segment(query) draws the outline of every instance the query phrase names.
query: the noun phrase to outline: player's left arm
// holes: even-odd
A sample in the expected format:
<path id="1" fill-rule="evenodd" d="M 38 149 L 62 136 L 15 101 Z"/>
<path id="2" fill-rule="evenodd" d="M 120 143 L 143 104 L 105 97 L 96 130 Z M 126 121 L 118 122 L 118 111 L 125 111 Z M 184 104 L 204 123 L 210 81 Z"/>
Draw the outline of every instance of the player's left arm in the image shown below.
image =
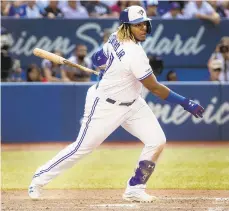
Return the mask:
<path id="1" fill-rule="evenodd" d="M 97 51 L 92 55 L 92 60 L 91 58 L 93 65 L 93 66 L 98 67 L 101 69 L 104 68 L 108 59 L 108 54 L 107 50 L 108 46 L 107 47 L 108 43 L 105 43 L 102 48 Z"/>
<path id="2" fill-rule="evenodd" d="M 107 50 L 107 43 L 105 43 L 102 48 L 93 54 L 91 59 L 92 61 L 93 66 L 98 69 L 100 70 L 99 76 L 99 80 L 101 80 L 104 74 L 106 67 L 106 63 L 108 59 Z"/>
<path id="3" fill-rule="evenodd" d="M 171 103 L 178 104 L 179 104 L 186 110 L 192 114 L 197 118 L 199 117 L 203 117 L 204 108 L 202 106 L 187 98 L 178 94 L 171 90 L 169 88 L 157 81 L 156 76 L 155 78 L 154 74 L 152 74 L 142 80 L 141 81 L 144 86 L 155 95 L 158 97 Z"/>

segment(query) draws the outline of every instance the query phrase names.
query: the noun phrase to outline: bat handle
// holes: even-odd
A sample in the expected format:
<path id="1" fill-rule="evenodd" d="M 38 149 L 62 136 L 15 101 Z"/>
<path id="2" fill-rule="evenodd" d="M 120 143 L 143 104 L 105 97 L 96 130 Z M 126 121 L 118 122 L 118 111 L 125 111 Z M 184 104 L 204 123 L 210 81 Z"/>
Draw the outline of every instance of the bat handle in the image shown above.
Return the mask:
<path id="1" fill-rule="evenodd" d="M 64 61 L 63 59 L 63 63 L 70 66 L 80 69 L 80 70 L 92 73 L 96 75 L 99 75 L 99 72 L 93 70 L 85 67 L 78 64 L 73 63 L 70 61 L 65 59 Z"/>

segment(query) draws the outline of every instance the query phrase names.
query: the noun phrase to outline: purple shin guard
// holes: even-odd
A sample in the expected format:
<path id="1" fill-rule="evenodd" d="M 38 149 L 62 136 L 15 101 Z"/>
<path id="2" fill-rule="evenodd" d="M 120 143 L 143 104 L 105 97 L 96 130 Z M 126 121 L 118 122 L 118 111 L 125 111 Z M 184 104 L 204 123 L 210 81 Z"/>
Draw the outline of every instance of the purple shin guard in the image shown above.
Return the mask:
<path id="1" fill-rule="evenodd" d="M 155 166 L 155 163 L 150 161 L 144 160 L 145 161 L 140 161 L 139 163 L 139 167 L 136 169 L 135 174 L 130 180 L 129 182 L 130 186 L 133 186 L 141 184 L 146 184 L 146 183 L 154 170 Z"/>

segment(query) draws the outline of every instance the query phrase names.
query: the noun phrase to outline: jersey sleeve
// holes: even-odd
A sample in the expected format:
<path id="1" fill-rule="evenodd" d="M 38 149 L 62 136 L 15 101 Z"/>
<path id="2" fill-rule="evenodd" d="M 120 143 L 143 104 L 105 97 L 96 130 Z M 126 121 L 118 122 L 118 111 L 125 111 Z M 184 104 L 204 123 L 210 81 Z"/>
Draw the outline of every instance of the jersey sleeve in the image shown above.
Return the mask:
<path id="1" fill-rule="evenodd" d="M 144 51 L 142 50 L 144 49 L 136 49 L 135 53 L 134 51 L 135 56 L 131 57 L 130 64 L 130 69 L 134 75 L 138 80 L 142 80 L 144 79 L 153 73 L 153 71 L 150 65 L 149 64 L 149 60 Z"/>
<path id="2" fill-rule="evenodd" d="M 92 57 L 92 62 L 95 67 L 101 66 L 106 64 L 108 58 L 108 54 L 107 43 L 105 43 L 101 49 L 93 54 Z"/>

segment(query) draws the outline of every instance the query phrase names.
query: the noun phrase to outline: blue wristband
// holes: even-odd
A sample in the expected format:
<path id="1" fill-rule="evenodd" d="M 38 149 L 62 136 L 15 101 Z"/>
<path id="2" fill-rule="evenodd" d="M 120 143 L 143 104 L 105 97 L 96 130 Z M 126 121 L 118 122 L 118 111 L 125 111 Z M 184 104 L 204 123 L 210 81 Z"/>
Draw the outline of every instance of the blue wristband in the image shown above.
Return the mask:
<path id="1" fill-rule="evenodd" d="M 167 98 L 165 100 L 171 103 L 179 104 L 183 104 L 186 98 L 170 90 L 169 94 Z"/>

